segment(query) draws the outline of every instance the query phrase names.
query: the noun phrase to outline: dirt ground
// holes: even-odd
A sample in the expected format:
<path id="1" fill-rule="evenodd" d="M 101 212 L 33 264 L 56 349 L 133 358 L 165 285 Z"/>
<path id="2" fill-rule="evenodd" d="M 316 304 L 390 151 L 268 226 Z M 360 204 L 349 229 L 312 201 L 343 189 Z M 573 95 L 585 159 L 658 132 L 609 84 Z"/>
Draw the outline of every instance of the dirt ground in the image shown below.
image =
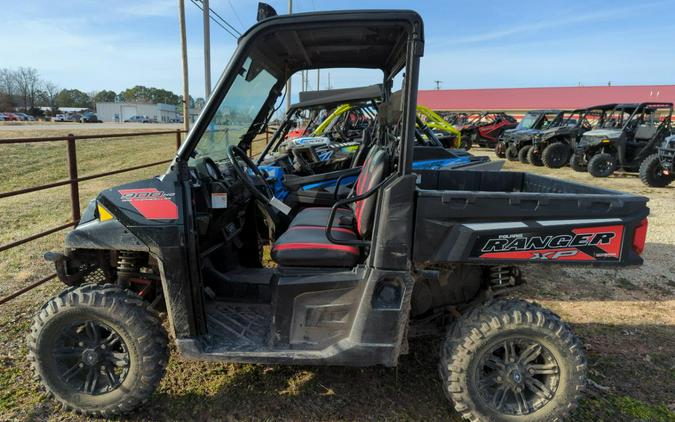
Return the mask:
<path id="1" fill-rule="evenodd" d="M 647 196 L 651 211 L 644 266 L 636 268 L 617 270 L 575 269 L 552 267 L 526 267 L 524 273 L 527 283 L 518 294 L 551 308 L 569 322 L 582 339 L 588 352 L 591 384 L 583 401 L 572 417 L 573 421 L 675 421 L 675 218 L 675 186 L 659 189 L 644 187 L 635 175 L 621 175 L 601 180 L 568 169 L 552 170 L 508 162 L 505 170 L 527 171 Z M 413 340 L 408 355 L 402 357 L 397 368 L 354 368 L 224 364 L 184 361 L 173 352 L 167 374 L 150 403 L 132 416 L 129 420 L 328 421 L 420 421 L 461 420 L 444 398 L 436 368 L 439 344 L 435 339 Z M 0 308 L 0 420 L 84 420 L 79 416 L 62 410 L 51 400 L 40 394 L 38 386 L 31 377 L 25 357 L 24 338 L 30 324 L 30 317 L 37 307 L 62 287 L 54 281 Z M 22 260 L 2 274 L 12 288 L 33 279 L 29 268 L 22 268 Z M 7 276 L 11 271 L 25 271 L 21 280 Z M 473 154 L 494 156 L 486 150 L 471 150 Z"/>

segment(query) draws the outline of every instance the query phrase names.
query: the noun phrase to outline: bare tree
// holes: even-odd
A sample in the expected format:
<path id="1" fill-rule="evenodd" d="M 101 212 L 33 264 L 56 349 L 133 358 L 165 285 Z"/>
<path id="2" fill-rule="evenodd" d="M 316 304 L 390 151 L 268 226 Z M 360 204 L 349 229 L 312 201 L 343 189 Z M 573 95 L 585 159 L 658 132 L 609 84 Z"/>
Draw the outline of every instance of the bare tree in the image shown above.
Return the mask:
<path id="1" fill-rule="evenodd" d="M 60 91 L 60 88 L 55 84 L 50 81 L 45 81 L 42 85 L 42 94 L 44 100 L 49 107 L 54 111 L 56 110 L 55 103 L 55 99 L 57 95 Z"/>
<path id="2" fill-rule="evenodd" d="M 8 110 L 14 107 L 14 96 L 16 92 L 16 82 L 14 73 L 11 69 L 3 68 L 0 71 L 0 109 L 4 110 Z"/>
<path id="3" fill-rule="evenodd" d="M 38 72 L 35 68 L 25 67 L 20 67 L 15 73 L 15 77 L 17 90 L 20 97 L 23 101 L 23 107 L 27 109 L 35 107 L 35 100 L 40 89 L 41 83 Z"/>

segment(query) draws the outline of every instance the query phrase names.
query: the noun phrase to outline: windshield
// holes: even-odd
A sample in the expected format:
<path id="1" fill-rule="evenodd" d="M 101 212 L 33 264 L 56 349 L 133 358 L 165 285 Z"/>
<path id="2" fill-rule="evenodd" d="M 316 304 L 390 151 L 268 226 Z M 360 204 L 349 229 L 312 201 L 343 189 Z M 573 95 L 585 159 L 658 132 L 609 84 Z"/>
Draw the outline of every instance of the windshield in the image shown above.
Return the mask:
<path id="1" fill-rule="evenodd" d="M 606 129 L 621 129 L 625 123 L 631 115 L 635 108 L 629 108 L 617 107 L 610 112 L 605 118 L 601 128 Z"/>
<path id="2" fill-rule="evenodd" d="M 518 129 L 529 129 L 533 127 L 537 120 L 538 116 L 539 115 L 531 114 L 526 114 L 521 121 L 518 126 Z"/>
<path id="3" fill-rule="evenodd" d="M 237 145 L 242 137 L 248 130 L 267 99 L 271 90 L 277 81 L 273 75 L 256 63 L 249 57 L 245 61 L 223 100 L 208 125 L 207 129 L 200 138 L 194 152 L 194 158 L 207 156 L 216 161 L 222 160 L 227 157 L 227 150 L 230 145 Z"/>

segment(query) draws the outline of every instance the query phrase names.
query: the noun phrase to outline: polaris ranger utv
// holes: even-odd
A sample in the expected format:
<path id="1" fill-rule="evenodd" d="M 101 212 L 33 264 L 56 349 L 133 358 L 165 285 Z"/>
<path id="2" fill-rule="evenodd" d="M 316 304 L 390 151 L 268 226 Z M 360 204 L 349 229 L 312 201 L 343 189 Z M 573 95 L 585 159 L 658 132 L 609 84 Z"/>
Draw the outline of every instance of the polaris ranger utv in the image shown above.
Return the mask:
<path id="1" fill-rule="evenodd" d="M 565 121 L 561 124 L 543 131 L 533 137 L 532 146 L 528 152 L 528 162 L 536 166 L 545 166 L 551 168 L 559 168 L 567 165 L 578 141 L 584 133 L 602 124 L 605 114 L 614 108 L 617 104 L 607 104 L 573 111 L 565 114 Z"/>
<path id="2" fill-rule="evenodd" d="M 606 118 L 603 125 L 596 129 L 585 133 L 577 145 L 570 166 L 579 172 L 587 169 L 589 173 L 595 177 L 609 177 L 617 168 L 629 172 L 638 172 L 641 165 L 647 157 L 657 152 L 658 147 L 671 132 L 671 123 L 673 107 L 673 103 L 640 103 L 636 104 L 618 104 Z"/>
<path id="3" fill-rule="evenodd" d="M 511 161 L 519 161 L 525 164 L 529 164 L 528 154 L 532 146 L 533 140 L 535 136 L 548 129 L 560 126 L 565 121 L 565 111 L 551 110 L 533 112 L 536 120 L 528 130 L 522 130 L 506 131 L 502 139 L 506 147 L 506 158 Z M 527 119 L 530 113 L 525 116 L 523 120 Z"/>
<path id="4" fill-rule="evenodd" d="M 658 152 L 647 157 L 642 163 L 639 170 L 640 179 L 646 185 L 652 187 L 663 187 L 667 186 L 675 180 L 675 135 L 667 137 L 658 148 Z"/>
<path id="5" fill-rule="evenodd" d="M 188 358 L 217 361 L 308 365 L 395 366 L 412 336 L 436 334 L 445 336 L 438 359 L 443 388 L 457 411 L 468 420 L 555 421 L 572 410 L 585 384 L 586 362 L 582 343 L 559 317 L 537 304 L 500 297 L 520 283 L 516 266 L 533 263 L 616 267 L 641 264 L 649 213 L 644 198 L 523 173 L 440 170 L 412 171 L 417 83 L 424 42 L 422 19 L 412 11 L 343 11 L 300 14 L 265 18 L 241 36 L 236 51 L 196 123 L 164 175 L 103 190 L 89 205 L 77 227 L 67 235 L 65 253 L 47 254 L 67 288 L 38 310 L 28 337 L 29 358 L 42 384 L 65 407 L 105 417 L 128 412 L 150 399 L 167 366 L 169 339 L 156 310 L 165 309 L 172 340 L 179 354 Z M 374 134 L 376 142 L 369 151 L 352 195 L 338 199 L 332 207 L 291 210 L 275 197 L 245 151 L 272 114 L 288 77 L 302 69 L 352 67 L 381 69 L 385 90 Z M 390 101 L 394 77 L 404 85 L 401 101 Z M 270 242 L 274 267 L 262 265 L 264 242 Z"/>
<path id="6" fill-rule="evenodd" d="M 509 152 L 509 148 L 517 139 L 524 138 L 529 138 L 534 134 L 549 127 L 551 123 L 561 113 L 560 110 L 536 110 L 527 112 L 515 128 L 506 130 L 503 132 L 495 146 L 495 152 L 498 157 L 502 158 L 506 158 L 512 161 L 518 160 L 518 149 L 514 146 Z"/>

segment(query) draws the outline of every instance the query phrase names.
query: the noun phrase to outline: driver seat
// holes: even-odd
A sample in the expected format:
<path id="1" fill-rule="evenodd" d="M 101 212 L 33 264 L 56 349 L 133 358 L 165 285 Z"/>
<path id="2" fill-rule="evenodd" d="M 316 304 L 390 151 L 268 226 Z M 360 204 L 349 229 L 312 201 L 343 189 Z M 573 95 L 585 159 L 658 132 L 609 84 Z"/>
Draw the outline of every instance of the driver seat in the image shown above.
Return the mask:
<path id="1" fill-rule="evenodd" d="M 271 255 L 272 259 L 281 266 L 339 267 L 354 267 L 361 258 L 360 248 L 350 245 L 337 244 L 329 241 L 325 233 L 331 209 L 326 207 L 317 207 L 304 209 L 292 220 L 287 231 L 277 239 L 272 248 Z M 351 203 L 351 207 L 338 209 L 331 232 L 334 239 L 343 240 L 369 239 L 372 233 L 377 195 L 373 195 L 367 198 Z M 389 157 L 385 149 L 375 145 L 369 152 L 355 185 L 356 196 L 366 193 L 382 181 L 388 175 Z"/>

